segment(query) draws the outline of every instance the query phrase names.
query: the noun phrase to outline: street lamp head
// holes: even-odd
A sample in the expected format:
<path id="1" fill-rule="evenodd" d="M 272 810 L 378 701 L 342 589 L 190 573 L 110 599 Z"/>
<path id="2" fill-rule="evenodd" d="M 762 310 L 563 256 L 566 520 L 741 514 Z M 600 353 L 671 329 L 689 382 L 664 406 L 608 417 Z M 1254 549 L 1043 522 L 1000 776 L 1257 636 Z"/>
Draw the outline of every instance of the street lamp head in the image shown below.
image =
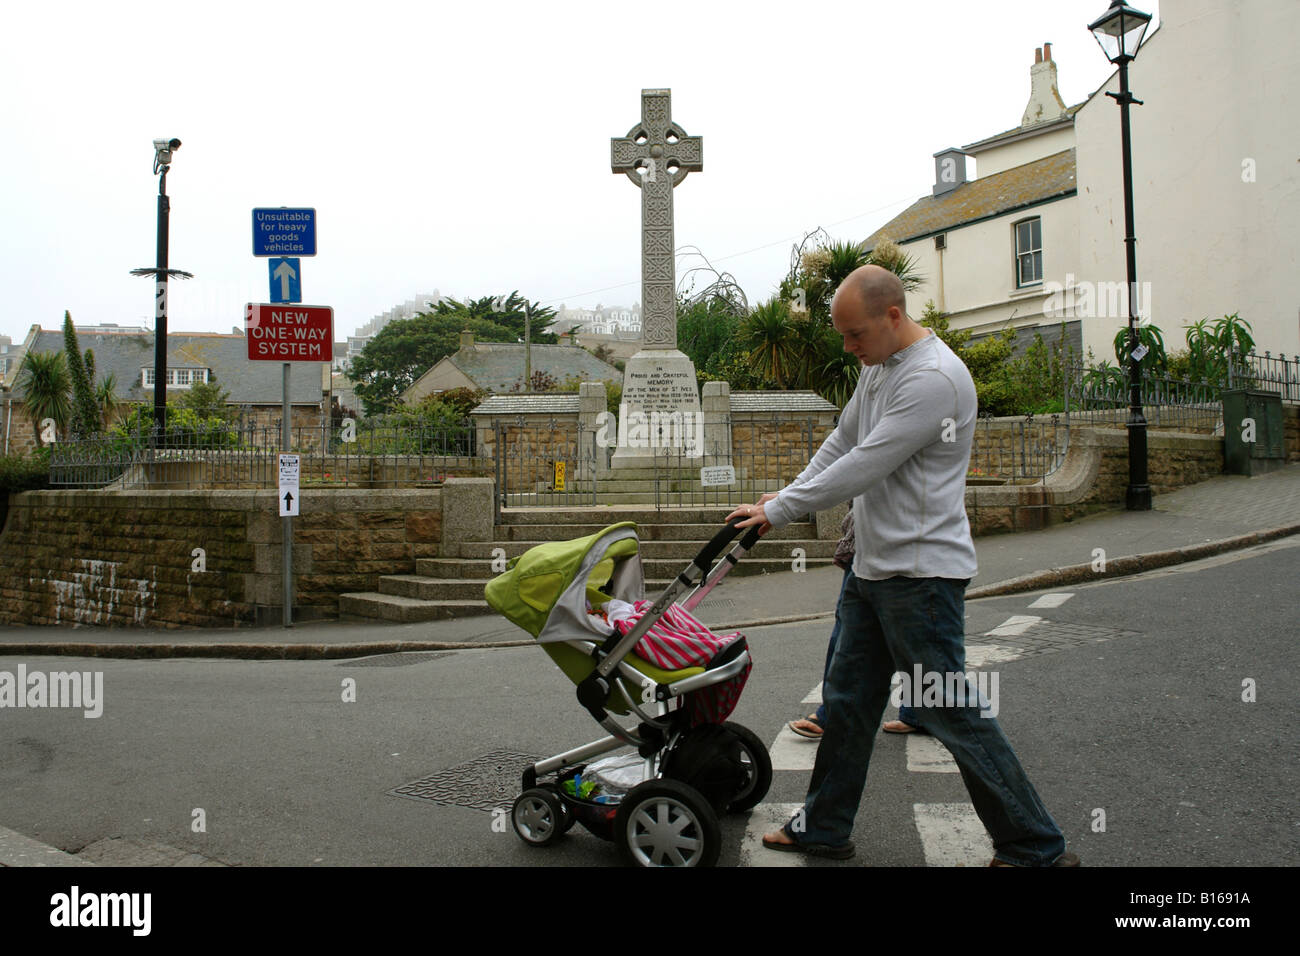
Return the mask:
<path id="1" fill-rule="evenodd" d="M 180 148 L 181 142 L 178 138 L 164 139 L 153 139 L 153 145 L 155 150 L 154 173 L 158 172 L 160 168 L 170 164 L 172 160 L 172 153 Z"/>
<path id="2" fill-rule="evenodd" d="M 1089 30 L 1093 33 L 1110 62 L 1117 64 L 1131 60 L 1136 56 L 1152 16 L 1129 6 L 1122 0 L 1112 0 L 1110 8 L 1099 18 L 1089 25 Z"/>

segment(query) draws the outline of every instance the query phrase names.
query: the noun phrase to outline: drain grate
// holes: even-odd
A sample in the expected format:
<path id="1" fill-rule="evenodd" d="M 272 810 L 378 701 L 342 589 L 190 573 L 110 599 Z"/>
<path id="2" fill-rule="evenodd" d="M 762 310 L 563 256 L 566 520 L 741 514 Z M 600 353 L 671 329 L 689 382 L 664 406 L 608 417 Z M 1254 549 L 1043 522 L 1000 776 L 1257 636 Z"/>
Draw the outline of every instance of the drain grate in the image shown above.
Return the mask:
<path id="1" fill-rule="evenodd" d="M 544 758 L 537 756 L 508 751 L 493 751 L 454 767 L 434 773 L 408 784 L 387 791 L 388 795 L 488 811 L 503 807 L 510 807 L 520 792 L 521 776 L 525 768 Z"/>
<path id="2" fill-rule="evenodd" d="M 1142 633 L 1128 630 L 1079 624 L 1071 624 L 1042 621 L 1035 624 L 1021 635 L 967 635 L 967 644 L 993 643 L 1018 650 L 1022 656 L 1039 655 L 1122 638 L 1140 637 Z"/>
<path id="3" fill-rule="evenodd" d="M 442 652 L 412 652 L 376 655 L 375 656 L 340 662 L 334 666 L 347 667 L 395 667 L 406 666 L 451 656 L 456 652 L 448 651 Z"/>

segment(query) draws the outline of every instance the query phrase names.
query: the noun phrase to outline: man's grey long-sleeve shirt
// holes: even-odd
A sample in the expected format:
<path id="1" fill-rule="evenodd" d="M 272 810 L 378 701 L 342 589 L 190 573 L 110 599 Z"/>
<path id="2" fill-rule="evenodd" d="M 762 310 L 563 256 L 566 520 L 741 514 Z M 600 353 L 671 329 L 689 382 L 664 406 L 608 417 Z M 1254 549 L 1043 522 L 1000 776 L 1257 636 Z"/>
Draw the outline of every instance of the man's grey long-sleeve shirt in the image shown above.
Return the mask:
<path id="1" fill-rule="evenodd" d="M 851 498 L 857 539 L 853 570 L 858 577 L 875 581 L 894 576 L 969 579 L 976 575 L 976 557 L 964 504 L 966 481 L 977 409 L 975 386 L 963 362 L 933 333 L 878 364 L 863 369 L 858 385 L 836 427 L 801 474 L 764 507 L 766 516 L 774 528 Z"/>

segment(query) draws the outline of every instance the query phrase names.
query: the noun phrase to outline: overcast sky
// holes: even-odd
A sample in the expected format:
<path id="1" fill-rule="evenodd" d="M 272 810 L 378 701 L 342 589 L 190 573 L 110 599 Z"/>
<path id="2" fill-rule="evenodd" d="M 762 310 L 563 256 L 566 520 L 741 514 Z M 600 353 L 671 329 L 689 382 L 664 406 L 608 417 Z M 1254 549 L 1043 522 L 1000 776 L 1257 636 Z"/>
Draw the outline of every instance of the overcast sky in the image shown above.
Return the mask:
<path id="1" fill-rule="evenodd" d="M 172 266 L 197 276 L 172 285 L 170 330 L 230 332 L 247 301 L 268 301 L 267 264 L 251 255 L 252 207 L 314 206 L 318 217 L 318 256 L 303 261 L 304 302 L 334 306 L 336 339 L 417 292 L 480 296 L 514 290 L 552 305 L 629 304 L 639 298 L 639 198 L 634 184 L 610 171 L 610 137 L 624 135 L 639 118 L 641 88 L 670 87 L 674 120 L 704 140 L 704 167 L 675 190 L 677 245 L 697 247 L 738 279 L 752 302 L 769 296 L 787 268 L 791 243 L 819 225 L 841 239 L 861 239 L 931 188 L 934 151 L 964 145 L 1018 125 L 1027 100 L 1034 48 L 1051 41 L 1062 97 L 1071 106 L 1097 90 L 1112 69 L 1085 25 L 1106 10 L 1108 0 L 1059 0 L 1015 5 L 946 0 L 883 4 L 861 2 L 533 3 L 398 3 L 375 0 L 366 4 L 213 3 L 36 3 L 7 6 L 0 69 L 0 210 L 4 296 L 0 332 L 20 341 L 32 324 L 57 329 L 67 308 L 77 323 L 152 327 L 152 283 L 127 272 L 154 264 L 157 179 L 152 173 L 154 137 L 181 138 L 170 175 Z"/>

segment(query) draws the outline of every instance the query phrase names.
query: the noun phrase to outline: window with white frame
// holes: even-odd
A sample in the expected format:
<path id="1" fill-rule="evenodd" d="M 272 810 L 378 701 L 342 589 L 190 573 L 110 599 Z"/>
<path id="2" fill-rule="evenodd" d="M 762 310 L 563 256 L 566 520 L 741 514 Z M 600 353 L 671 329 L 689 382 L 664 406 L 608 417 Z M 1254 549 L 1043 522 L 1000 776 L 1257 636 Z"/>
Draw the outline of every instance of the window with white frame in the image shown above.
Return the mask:
<path id="1" fill-rule="evenodd" d="M 1014 224 L 1016 267 L 1016 284 L 1018 288 L 1041 284 L 1043 276 L 1042 259 L 1041 219 L 1036 217 L 1018 222 Z"/>
<path id="2" fill-rule="evenodd" d="M 167 368 L 167 383 L 168 387 L 188 388 L 191 384 L 204 383 L 208 380 L 208 370 L 204 368 Z M 144 368 L 142 372 L 142 384 L 146 387 L 154 387 L 156 380 L 155 368 Z"/>

